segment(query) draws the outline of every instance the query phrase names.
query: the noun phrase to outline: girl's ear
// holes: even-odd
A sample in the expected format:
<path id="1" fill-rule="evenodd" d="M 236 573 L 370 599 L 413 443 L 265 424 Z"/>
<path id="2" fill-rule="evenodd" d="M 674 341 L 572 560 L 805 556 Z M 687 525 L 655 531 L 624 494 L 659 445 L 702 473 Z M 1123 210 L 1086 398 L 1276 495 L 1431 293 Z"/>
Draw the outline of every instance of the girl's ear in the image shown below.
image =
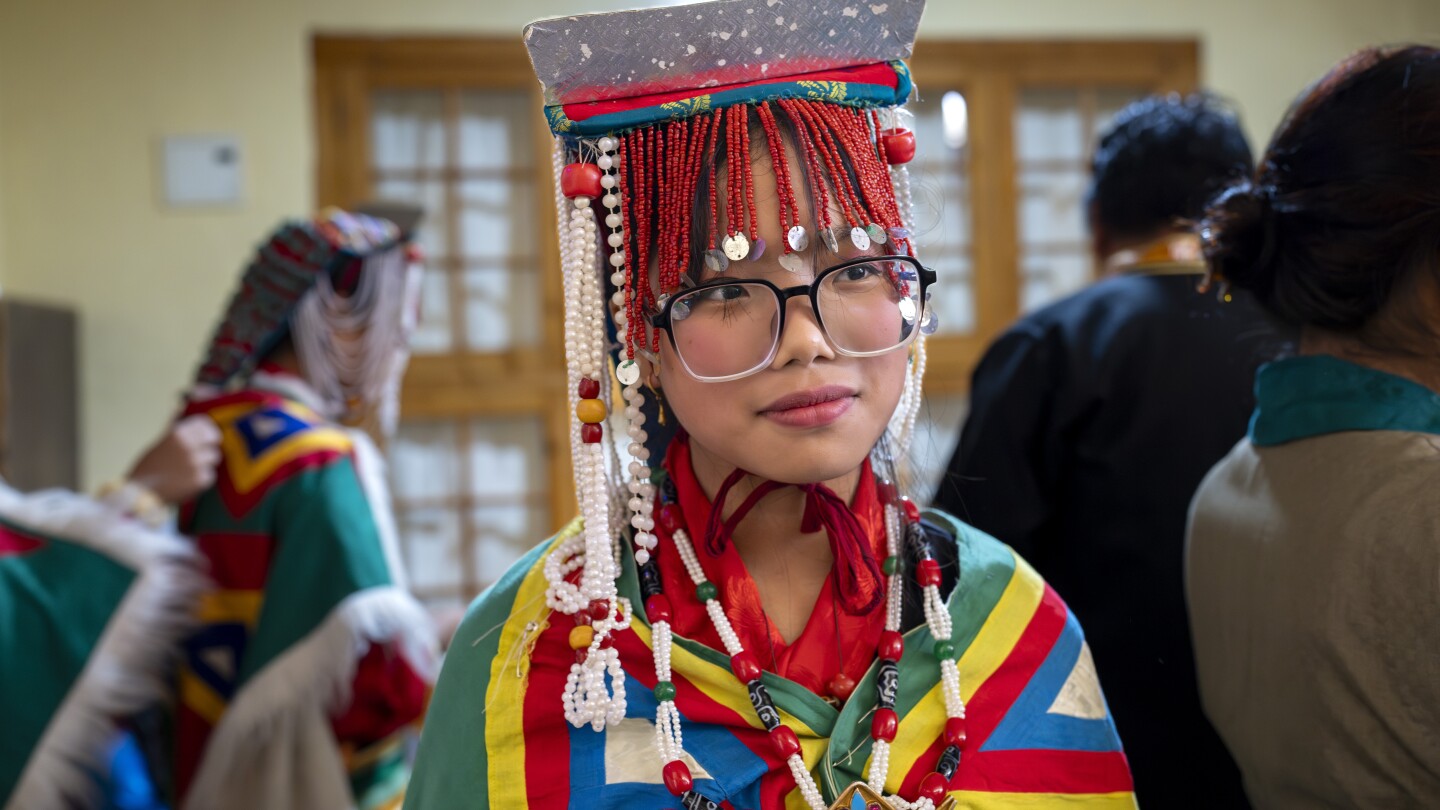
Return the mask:
<path id="1" fill-rule="evenodd" d="M 646 386 L 654 391 L 661 387 L 660 358 L 657 353 L 645 352 L 643 355 L 637 352 L 636 360 L 641 372 L 641 379 Z"/>

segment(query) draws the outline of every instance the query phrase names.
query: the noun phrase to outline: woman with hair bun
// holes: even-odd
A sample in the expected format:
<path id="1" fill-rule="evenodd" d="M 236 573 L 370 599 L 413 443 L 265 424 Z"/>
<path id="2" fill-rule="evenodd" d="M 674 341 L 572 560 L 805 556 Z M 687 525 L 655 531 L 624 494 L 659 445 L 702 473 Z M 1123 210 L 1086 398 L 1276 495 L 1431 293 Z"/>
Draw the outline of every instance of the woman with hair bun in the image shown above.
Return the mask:
<path id="1" fill-rule="evenodd" d="M 1299 353 L 1261 368 L 1256 383 L 1257 406 L 1248 437 L 1211 471 L 1192 503 L 1187 576 L 1200 687 L 1207 712 L 1240 766 L 1256 808 L 1434 807 L 1440 799 L 1440 339 L 1440 49 L 1412 47 L 1366 50 L 1344 61 L 1303 94 L 1276 134 L 1254 177 L 1224 193 L 1213 205 L 1201 230 L 1214 279 L 1250 291 L 1274 316 L 1301 328 Z"/>

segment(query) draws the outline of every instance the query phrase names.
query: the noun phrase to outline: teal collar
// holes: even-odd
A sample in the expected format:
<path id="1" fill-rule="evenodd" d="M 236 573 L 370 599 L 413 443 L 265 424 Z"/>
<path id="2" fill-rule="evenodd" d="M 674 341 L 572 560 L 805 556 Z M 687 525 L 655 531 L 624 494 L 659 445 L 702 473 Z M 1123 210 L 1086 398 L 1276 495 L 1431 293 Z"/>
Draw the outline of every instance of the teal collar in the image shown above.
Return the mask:
<path id="1" fill-rule="evenodd" d="M 1256 446 L 1271 446 L 1320 435 L 1346 431 L 1389 430 L 1440 434 L 1440 394 L 1408 379 L 1326 355 L 1288 358 L 1265 365 L 1258 371 L 1255 389 L 1257 407 L 1251 421 L 1249 437 Z"/>

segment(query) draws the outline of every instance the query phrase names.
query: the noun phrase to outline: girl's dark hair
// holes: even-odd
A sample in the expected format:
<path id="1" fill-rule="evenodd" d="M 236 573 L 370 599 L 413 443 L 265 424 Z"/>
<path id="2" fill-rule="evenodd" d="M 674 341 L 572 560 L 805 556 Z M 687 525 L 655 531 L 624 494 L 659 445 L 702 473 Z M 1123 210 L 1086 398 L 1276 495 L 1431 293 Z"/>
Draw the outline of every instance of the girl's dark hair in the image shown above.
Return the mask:
<path id="1" fill-rule="evenodd" d="M 1339 64 L 1298 98 L 1276 133 L 1253 177 L 1230 187 L 1212 203 L 1201 228 L 1207 258 L 1216 276 L 1252 292 L 1265 308 L 1285 322 L 1356 333 L 1369 326 L 1373 318 L 1420 273 L 1440 273 L 1440 49 L 1420 46 L 1364 50 Z M 1419 324 L 1427 334 L 1435 333 L 1432 325 Z"/>

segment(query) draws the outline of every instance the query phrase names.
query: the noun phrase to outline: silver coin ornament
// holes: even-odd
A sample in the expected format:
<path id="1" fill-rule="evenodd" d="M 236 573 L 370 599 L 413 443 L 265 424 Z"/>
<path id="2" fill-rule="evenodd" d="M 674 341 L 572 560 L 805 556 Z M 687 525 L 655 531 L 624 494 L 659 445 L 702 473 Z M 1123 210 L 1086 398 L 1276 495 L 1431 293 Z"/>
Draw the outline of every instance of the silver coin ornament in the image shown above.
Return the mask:
<path id="1" fill-rule="evenodd" d="M 823 229 L 821 232 L 822 240 L 829 251 L 833 253 L 839 253 L 839 247 L 838 240 L 832 229 Z"/>
<path id="2" fill-rule="evenodd" d="M 638 364 L 633 360 L 626 359 L 619 364 L 616 370 L 616 377 L 621 384 L 627 386 L 632 385 L 638 382 L 640 378 L 640 370 Z"/>
<path id="3" fill-rule="evenodd" d="M 857 250 L 864 251 L 869 249 L 871 244 L 871 240 L 869 235 L 866 230 L 857 226 L 851 229 L 849 236 L 850 240 Z"/>
<path id="4" fill-rule="evenodd" d="M 808 248 L 809 244 L 809 236 L 805 228 L 799 225 L 795 225 L 789 229 L 786 236 L 787 242 L 791 250 L 797 252 L 802 252 Z"/>
<path id="5" fill-rule="evenodd" d="M 917 307 L 914 301 L 909 298 L 904 298 L 899 301 L 898 305 L 899 311 L 906 323 L 913 323 L 916 317 L 917 311 Z"/>
<path id="6" fill-rule="evenodd" d="M 883 245 L 887 244 L 888 238 L 885 229 L 874 223 L 870 223 L 865 230 L 871 241 L 876 244 Z"/>
<path id="7" fill-rule="evenodd" d="M 751 248 L 750 257 L 750 261 L 756 261 L 761 258 L 765 252 L 767 244 L 763 237 L 757 237 Z"/>
<path id="8" fill-rule="evenodd" d="M 920 327 L 921 334 L 928 337 L 936 333 L 939 327 L 939 319 L 938 315 L 932 308 L 926 311 Z"/>
<path id="9" fill-rule="evenodd" d="M 795 253 L 789 253 L 780 255 L 778 261 L 782 268 L 797 275 L 805 272 L 807 264 L 802 257 Z"/>
<path id="10" fill-rule="evenodd" d="M 723 240 L 722 246 L 723 252 L 730 261 L 740 261 L 750 254 L 750 243 L 747 237 L 741 232 L 727 237 Z"/>
<path id="11" fill-rule="evenodd" d="M 710 272 L 719 274 L 725 272 L 728 268 L 730 261 L 724 251 L 713 249 L 706 252 L 704 259 L 705 266 Z"/>

